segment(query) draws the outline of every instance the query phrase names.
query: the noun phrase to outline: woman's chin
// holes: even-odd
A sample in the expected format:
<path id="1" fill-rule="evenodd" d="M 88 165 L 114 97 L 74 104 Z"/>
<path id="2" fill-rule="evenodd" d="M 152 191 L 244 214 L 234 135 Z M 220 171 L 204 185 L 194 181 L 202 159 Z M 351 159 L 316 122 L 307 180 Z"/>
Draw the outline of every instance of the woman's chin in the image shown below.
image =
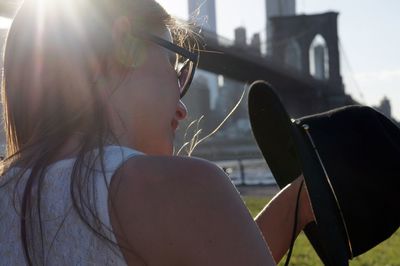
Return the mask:
<path id="1" fill-rule="evenodd" d="M 160 144 L 156 147 L 152 147 L 154 148 L 150 150 L 145 154 L 153 155 L 168 156 L 172 156 L 174 152 L 174 147 L 172 142 L 168 142 L 164 144 Z"/>
<path id="2" fill-rule="evenodd" d="M 170 143 L 168 149 L 167 148 L 165 156 L 166 155 L 170 156 L 174 155 L 174 147 L 173 143 Z"/>

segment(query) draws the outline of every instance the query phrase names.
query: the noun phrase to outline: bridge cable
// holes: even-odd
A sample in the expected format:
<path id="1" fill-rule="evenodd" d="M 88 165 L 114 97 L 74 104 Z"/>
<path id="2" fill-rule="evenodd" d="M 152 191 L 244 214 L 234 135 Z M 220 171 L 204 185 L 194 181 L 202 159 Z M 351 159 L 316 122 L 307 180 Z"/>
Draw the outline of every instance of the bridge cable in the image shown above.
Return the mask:
<path id="1" fill-rule="evenodd" d="M 349 72 L 349 76 L 358 93 L 362 104 L 365 104 L 366 102 L 364 95 L 360 86 L 355 77 L 355 75 L 349 59 L 345 50 L 343 44 L 339 38 L 338 42 L 340 50 L 340 54 L 341 54 L 347 67 Z"/>

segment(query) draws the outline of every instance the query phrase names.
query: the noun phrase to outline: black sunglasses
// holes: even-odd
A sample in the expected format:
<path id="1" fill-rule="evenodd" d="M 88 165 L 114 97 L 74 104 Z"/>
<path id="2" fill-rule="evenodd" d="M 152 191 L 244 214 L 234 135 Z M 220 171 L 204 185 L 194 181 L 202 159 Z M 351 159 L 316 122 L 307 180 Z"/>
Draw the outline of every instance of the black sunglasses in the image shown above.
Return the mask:
<path id="1" fill-rule="evenodd" d="M 178 56 L 175 65 L 175 69 L 177 73 L 179 89 L 180 89 L 180 98 L 183 98 L 187 92 L 193 79 L 195 71 L 198 61 L 198 54 L 190 51 L 171 42 L 149 33 L 144 32 L 140 32 L 135 31 L 134 35 L 141 38 L 152 42 L 158 45 L 175 53 L 184 58 L 184 62 L 180 63 L 179 62 Z"/>

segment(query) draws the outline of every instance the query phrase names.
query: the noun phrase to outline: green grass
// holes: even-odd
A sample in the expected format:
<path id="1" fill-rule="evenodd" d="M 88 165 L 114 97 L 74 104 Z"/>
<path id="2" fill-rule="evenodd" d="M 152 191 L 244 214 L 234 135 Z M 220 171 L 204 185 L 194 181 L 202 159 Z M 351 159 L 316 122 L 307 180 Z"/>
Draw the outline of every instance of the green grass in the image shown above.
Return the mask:
<path id="1" fill-rule="evenodd" d="M 366 253 L 350 261 L 350 266 L 400 266 L 400 228 L 392 237 L 382 243 Z M 322 264 L 312 247 L 303 233 L 301 233 L 296 240 L 290 264 L 291 265 L 305 266 L 322 265 Z M 253 218 L 261 210 L 270 199 L 271 198 L 253 197 L 247 196 L 243 198 Z M 285 258 L 284 258 L 279 265 L 283 265 Z"/>

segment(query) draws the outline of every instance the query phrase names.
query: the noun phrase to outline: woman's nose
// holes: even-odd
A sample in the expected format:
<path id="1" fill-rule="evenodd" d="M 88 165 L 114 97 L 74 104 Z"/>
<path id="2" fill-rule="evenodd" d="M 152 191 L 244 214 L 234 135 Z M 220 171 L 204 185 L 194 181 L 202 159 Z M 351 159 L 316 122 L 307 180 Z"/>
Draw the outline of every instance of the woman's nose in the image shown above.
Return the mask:
<path id="1" fill-rule="evenodd" d="M 182 120 L 186 118 L 187 114 L 187 109 L 184 103 L 180 100 L 179 99 L 178 106 L 176 112 L 176 116 L 177 120 Z"/>

